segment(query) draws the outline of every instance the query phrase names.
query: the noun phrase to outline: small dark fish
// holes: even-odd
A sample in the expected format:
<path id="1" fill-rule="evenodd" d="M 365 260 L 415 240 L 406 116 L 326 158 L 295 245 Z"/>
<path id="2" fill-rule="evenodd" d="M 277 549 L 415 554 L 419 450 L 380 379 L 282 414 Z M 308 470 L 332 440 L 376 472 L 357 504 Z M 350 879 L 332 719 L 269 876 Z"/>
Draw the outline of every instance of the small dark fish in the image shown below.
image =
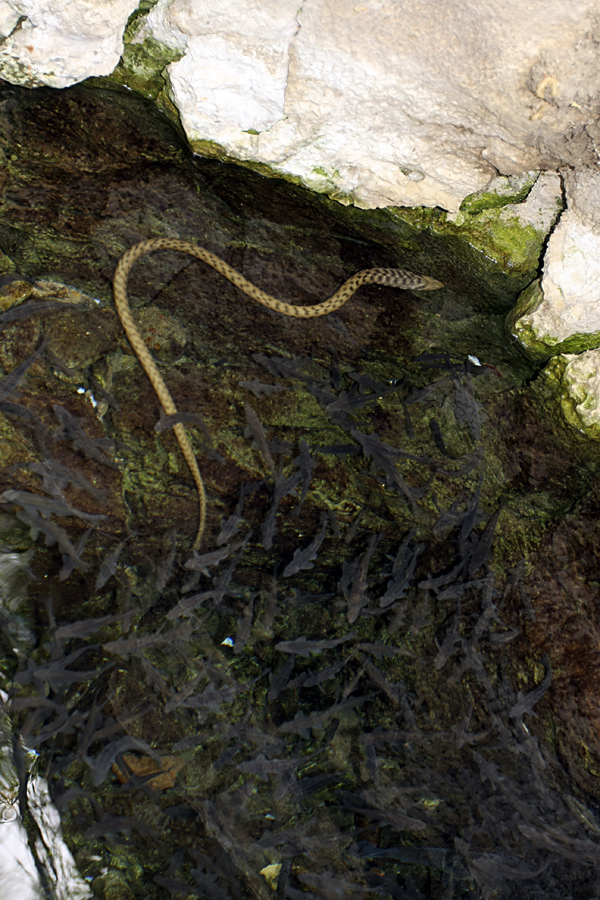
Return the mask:
<path id="1" fill-rule="evenodd" d="M 340 457 L 357 455 L 362 451 L 354 444 L 333 444 L 331 445 L 325 445 L 317 448 L 319 453 L 338 456 Z"/>
<path id="2" fill-rule="evenodd" d="M 360 849 L 359 856 L 363 858 L 372 859 L 387 858 L 397 860 L 408 865 L 424 866 L 444 871 L 448 870 L 448 865 L 446 861 L 448 854 L 448 850 L 444 848 L 402 846 L 386 848 L 380 848 L 366 843 Z"/>
<path id="3" fill-rule="evenodd" d="M 274 673 L 270 674 L 270 684 L 267 695 L 268 702 L 273 702 L 286 688 L 295 665 L 295 654 L 292 652 L 287 662 Z"/>
<path id="4" fill-rule="evenodd" d="M 522 719 L 525 714 L 534 715 L 533 707 L 547 691 L 552 681 L 552 674 L 549 660 L 545 658 L 546 674 L 541 684 L 537 687 L 525 694 L 522 690 L 517 693 L 517 701 L 510 710 L 509 715 L 518 725 L 523 725 Z"/>
<path id="5" fill-rule="evenodd" d="M 195 610 L 199 608 L 205 603 L 212 599 L 215 599 L 217 595 L 214 590 L 209 590 L 191 595 L 180 600 L 177 605 L 166 613 L 166 619 L 172 620 L 181 616 L 193 616 Z"/>
<path id="6" fill-rule="evenodd" d="M 25 491 L 8 490 L 3 492 L 2 498 L 21 507 L 30 514 L 40 514 L 46 518 L 53 514 L 64 517 L 73 516 L 95 525 L 103 521 L 106 517 L 102 515 L 89 514 L 74 508 L 62 501 Z"/>
<path id="7" fill-rule="evenodd" d="M 362 608 L 371 602 L 366 594 L 368 569 L 372 555 L 382 534 L 372 534 L 369 539 L 368 545 L 364 554 L 355 558 L 352 564 L 342 563 L 343 573 L 337 587 L 342 590 L 347 603 L 347 616 L 349 624 L 353 624 L 358 617 Z"/>
<path id="8" fill-rule="evenodd" d="M 239 549 L 245 547 L 248 539 L 236 544 L 230 544 L 224 547 L 200 555 L 196 553 L 184 563 L 184 568 L 199 572 L 208 577 L 208 569 L 220 563 L 229 557 Z"/>
<path id="9" fill-rule="evenodd" d="M 172 695 L 165 705 L 164 709 L 166 713 L 169 713 L 181 706 L 186 699 L 193 694 L 193 693 L 200 681 L 206 677 L 206 672 L 204 666 L 201 666 L 201 671 L 194 678 L 194 679 L 182 688 Z"/>
<path id="10" fill-rule="evenodd" d="M 238 626 L 236 632 L 233 650 L 236 655 L 242 652 L 250 636 L 252 628 L 254 612 L 254 599 L 255 595 L 252 595 L 246 603 L 241 617 L 238 621 Z"/>
<path id="11" fill-rule="evenodd" d="M 435 418 L 431 418 L 429 421 L 429 426 L 434 442 L 436 446 L 444 456 L 452 460 L 457 458 L 447 450 L 442 434 L 440 426 Z"/>
<path id="12" fill-rule="evenodd" d="M 30 532 L 34 540 L 41 531 L 46 537 L 46 545 L 50 547 L 57 543 L 62 555 L 69 558 L 75 567 L 84 572 L 89 570 L 89 564 L 81 559 L 69 536 L 65 530 L 49 520 L 35 513 L 29 513 L 24 510 L 18 509 L 15 516 L 30 528 Z"/>
<path id="13" fill-rule="evenodd" d="M 71 413 L 59 404 L 53 404 L 52 408 L 61 426 L 54 431 L 54 440 L 69 440 L 76 450 L 80 450 L 87 457 L 103 464 L 113 469 L 118 469 L 118 466 L 105 455 L 99 447 L 103 446 L 114 446 L 113 441 L 102 439 L 92 439 L 88 436 L 79 422 Z"/>
<path id="14" fill-rule="evenodd" d="M 341 381 L 340 381 L 339 358 L 333 349 L 330 353 L 329 378 L 329 384 L 333 392 L 337 392 L 339 390 Z"/>
<path id="15" fill-rule="evenodd" d="M 287 478 L 280 475 L 275 475 L 274 488 L 274 496 L 272 505 L 261 527 L 262 542 L 265 549 L 271 549 L 276 529 L 276 516 L 281 500 L 288 494 L 293 493 L 302 480 L 302 474 L 297 471 Z"/>
<path id="16" fill-rule="evenodd" d="M 216 713 L 220 711 L 220 705 L 223 703 L 231 703 L 241 694 L 251 689 L 266 672 L 265 672 L 249 682 L 231 685 L 221 688 L 217 688 L 214 684 L 210 684 L 200 693 L 181 700 L 179 705 L 182 707 L 206 711 Z"/>
<path id="17" fill-rule="evenodd" d="M 400 810 L 393 809 L 375 809 L 366 807 L 360 803 L 360 799 L 345 791 L 339 791 L 338 794 L 344 808 L 356 813 L 362 818 L 372 822 L 378 822 L 384 825 L 388 825 L 394 830 L 409 831 L 426 829 L 428 823 L 422 820 L 407 815 Z"/>
<path id="18" fill-rule="evenodd" d="M 250 381 L 240 381 L 239 386 L 251 391 L 255 397 L 260 398 L 261 395 L 266 394 L 268 395 L 277 392 L 289 391 L 291 388 L 287 386 L 281 385 L 266 384 L 256 380 Z"/>
<path id="19" fill-rule="evenodd" d="M 156 585 L 157 591 L 162 592 L 170 579 L 172 574 L 176 557 L 176 543 L 177 531 L 173 528 L 167 535 L 170 539 L 171 543 L 171 547 L 167 556 L 158 568 L 157 573 Z"/>
<path id="20" fill-rule="evenodd" d="M 83 837 L 87 840 L 93 840 L 117 832 L 124 831 L 128 832 L 136 830 L 139 834 L 151 836 L 158 840 L 160 836 L 154 829 L 134 817 L 118 816 L 104 816 L 100 821 L 89 827 L 83 833 Z"/>
<path id="21" fill-rule="evenodd" d="M 358 697 L 350 698 L 334 704 L 327 710 L 306 716 L 299 716 L 293 720 L 284 723 L 277 728 L 283 733 L 300 734 L 308 729 L 321 728 L 328 723 L 330 719 L 339 716 L 345 712 L 373 699 L 377 695 L 374 693 Z"/>
<path id="22" fill-rule="evenodd" d="M 375 642 L 362 642 L 356 645 L 356 649 L 372 655 L 379 659 L 386 657 L 396 657 L 403 656 L 409 658 L 415 658 L 415 654 L 411 651 L 384 643 L 383 641 L 377 641 Z"/>
<path id="23" fill-rule="evenodd" d="M 283 577 L 290 577 L 302 570 L 314 568 L 312 561 L 316 559 L 318 551 L 324 540 L 328 524 L 326 516 L 322 516 L 322 526 L 320 531 L 311 543 L 304 548 L 298 548 L 295 552 L 293 557 L 286 567 L 283 572 Z"/>
<path id="24" fill-rule="evenodd" d="M 487 561 L 489 557 L 499 516 L 503 506 L 502 502 L 497 510 L 490 518 L 478 542 L 474 549 L 468 564 L 468 574 L 472 577 Z"/>
<path id="25" fill-rule="evenodd" d="M 108 652 L 113 653 L 124 659 L 133 654 L 140 655 L 140 651 L 150 646 L 155 646 L 163 644 L 168 644 L 181 639 L 185 640 L 189 638 L 191 634 L 191 628 L 188 622 L 174 630 L 161 632 L 161 631 L 140 637 L 128 638 L 122 638 L 103 644 L 103 649 Z"/>
<path id="26" fill-rule="evenodd" d="M 48 311 L 55 312 L 63 311 L 66 309 L 81 309 L 85 307 L 85 304 L 61 302 L 59 301 L 45 300 L 47 301 L 36 301 L 29 303 L 24 303 L 9 309 L 0 315 L 0 322 L 1 326 L 16 321 L 24 320 Z"/>
<path id="27" fill-rule="evenodd" d="M 128 539 L 128 537 L 118 544 L 114 550 L 104 558 L 100 566 L 95 585 L 95 590 L 100 590 L 116 572 L 118 559 Z"/>
<path id="28" fill-rule="evenodd" d="M 473 391 L 471 378 L 469 374 L 465 374 L 464 381 L 457 377 L 454 378 L 455 388 L 455 417 L 458 424 L 466 424 L 473 439 L 478 441 L 481 436 L 481 428 L 484 416 L 481 413 L 482 407 L 476 399 Z"/>
<path id="29" fill-rule="evenodd" d="M 77 637 L 82 638 L 94 634 L 106 626 L 122 618 L 122 613 L 92 618 L 59 626 L 54 633 L 54 637 L 58 640 L 67 639 Z"/>
<path id="30" fill-rule="evenodd" d="M 105 501 L 107 495 L 105 490 L 98 489 L 81 473 L 70 468 L 48 455 L 43 461 L 33 462 L 24 464 L 21 468 L 26 468 L 41 477 L 44 490 L 52 497 L 64 501 L 63 492 L 70 484 L 87 492 L 99 500 Z"/>
<path id="31" fill-rule="evenodd" d="M 154 427 L 155 432 L 160 433 L 173 428 L 176 424 L 180 423 L 186 425 L 198 425 L 207 435 L 208 433 L 204 420 L 199 414 L 191 412 L 179 412 L 174 414 L 168 415 L 162 411 L 159 420 Z"/>
<path id="32" fill-rule="evenodd" d="M 459 602 L 452 626 L 447 632 L 443 641 L 434 660 L 434 668 L 439 671 L 445 665 L 447 661 L 453 654 L 457 652 L 457 646 L 460 642 L 460 625 L 461 611 Z"/>
<path id="33" fill-rule="evenodd" d="M 161 887 L 163 887 L 172 894 L 177 894 L 179 898 L 194 895 L 203 898 L 208 897 L 205 890 L 173 877 L 160 875 L 154 875 L 153 878 L 154 883 Z"/>
<path id="34" fill-rule="evenodd" d="M 310 485 L 314 468 L 314 460 L 310 453 L 308 445 L 303 439 L 300 443 L 299 453 L 294 462 L 298 469 L 301 479 L 302 489 L 298 505 L 294 511 L 294 515 L 298 515 L 306 498 Z"/>
<path id="35" fill-rule="evenodd" d="M 353 639 L 356 635 L 352 632 L 338 639 L 316 639 L 312 640 L 305 637 L 301 637 L 293 640 L 280 642 L 275 645 L 275 649 L 281 652 L 296 654 L 303 657 L 306 657 L 313 653 L 319 653 L 327 649 L 331 649 L 338 646 L 343 643 Z"/>
<path id="36" fill-rule="evenodd" d="M 401 684 L 392 684 L 375 664 L 365 656 L 362 660 L 364 669 L 366 673 L 376 687 L 383 692 L 394 707 L 398 707 L 400 702 L 400 694 L 404 693 L 404 686 Z"/>
<path id="37" fill-rule="evenodd" d="M 98 378 L 97 378 L 89 374 L 90 387 L 91 386 L 95 397 L 98 397 L 105 402 L 107 406 L 120 412 L 121 406 L 115 398 L 101 383 Z M 55 361 L 58 358 L 54 356 Z"/>
<path id="38" fill-rule="evenodd" d="M 58 580 L 62 582 L 68 578 L 75 568 L 78 560 L 81 562 L 81 558 L 87 542 L 94 528 L 89 527 L 74 547 L 75 553 L 73 557 L 68 555 L 63 555 L 63 564 L 59 573 Z"/>
<path id="39" fill-rule="evenodd" d="M 419 556 L 425 548 L 425 544 L 418 544 L 409 551 L 409 545 L 415 533 L 414 527 L 402 543 L 396 555 L 392 569 L 392 577 L 388 582 L 386 590 L 379 602 L 380 608 L 385 608 L 404 596 L 414 573 Z"/>
<path id="40" fill-rule="evenodd" d="M 348 657 L 336 663 L 319 671 L 313 675 L 307 676 L 303 681 L 303 685 L 306 687 L 313 687 L 323 683 L 336 677 L 349 661 L 350 657 Z"/>
<path id="41" fill-rule="evenodd" d="M 250 484 L 246 483 L 242 484 L 240 491 L 239 498 L 234 512 L 223 524 L 216 541 L 217 545 L 220 546 L 228 541 L 238 529 L 242 520 L 243 514 L 243 509 L 246 496 L 264 484 L 264 480 Z"/>
<path id="42" fill-rule="evenodd" d="M 264 429 L 258 418 L 257 414 L 250 405 L 246 403 L 245 408 L 246 417 L 250 431 L 267 466 L 271 473 L 275 474 L 275 463 L 269 449 Z"/>
<path id="43" fill-rule="evenodd" d="M 465 559 L 468 555 L 467 540 L 474 528 L 479 522 L 481 515 L 479 504 L 483 482 L 483 472 L 480 477 L 479 482 L 472 499 L 471 505 L 469 506 L 462 522 L 458 538 L 458 546 L 461 559 Z"/>
<path id="44" fill-rule="evenodd" d="M 33 666 L 16 674 L 14 680 L 20 683 L 37 685 L 39 688 L 45 681 L 53 691 L 58 692 L 67 685 L 90 679 L 100 674 L 99 670 L 75 671 L 67 668 L 84 653 L 98 647 L 98 645 L 87 645 L 76 650 L 64 657 L 38 666 Z"/>
<path id="45" fill-rule="evenodd" d="M 391 380 L 385 383 L 378 382 L 368 374 L 352 371 L 348 373 L 348 377 L 358 384 L 359 388 L 363 391 L 370 393 L 379 398 L 384 396 L 388 393 L 402 389 L 406 384 L 406 379 Z"/>
<path id="46" fill-rule="evenodd" d="M 26 372 L 42 355 L 46 349 L 48 339 L 44 338 L 36 350 L 25 360 L 21 363 L 10 373 L 0 380 L 0 401 L 6 400 L 9 396 L 13 394 Z"/>

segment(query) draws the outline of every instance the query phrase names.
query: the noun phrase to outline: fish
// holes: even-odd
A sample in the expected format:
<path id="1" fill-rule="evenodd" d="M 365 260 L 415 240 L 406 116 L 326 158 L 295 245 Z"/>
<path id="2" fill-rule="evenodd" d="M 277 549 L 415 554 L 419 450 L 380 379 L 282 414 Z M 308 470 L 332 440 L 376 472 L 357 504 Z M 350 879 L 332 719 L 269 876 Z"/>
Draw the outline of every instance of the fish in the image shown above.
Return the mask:
<path id="1" fill-rule="evenodd" d="M 209 575 L 209 568 L 222 562 L 241 548 L 245 548 L 249 535 L 244 540 L 236 544 L 230 544 L 224 547 L 202 554 L 193 553 L 195 554 L 184 563 L 184 568 L 199 572 L 206 576 Z"/>
<path id="2" fill-rule="evenodd" d="M 75 567 L 84 573 L 90 569 L 89 563 L 81 559 L 67 532 L 59 526 L 37 513 L 30 513 L 19 508 L 16 513 L 17 518 L 30 528 L 31 535 L 34 541 L 41 531 L 46 537 L 46 545 L 50 547 L 57 543 L 62 554 L 72 562 Z"/>
<path id="3" fill-rule="evenodd" d="M 477 487 L 473 496 L 471 504 L 468 508 L 462 522 L 458 538 L 459 555 L 463 560 L 468 556 L 467 539 L 480 520 L 482 514 L 480 509 L 479 504 L 483 482 L 483 473 L 481 473 Z"/>
<path id="4" fill-rule="evenodd" d="M 451 628 L 447 632 L 443 641 L 438 650 L 433 662 L 434 668 L 438 671 L 443 668 L 449 658 L 457 652 L 460 641 L 460 633 L 461 605 L 459 601 Z"/>
<path id="5" fill-rule="evenodd" d="M 21 363 L 10 373 L 0 380 L 0 402 L 9 398 L 16 390 L 27 371 L 43 354 L 47 347 L 47 338 L 44 338 L 34 352 Z"/>
<path id="6" fill-rule="evenodd" d="M 442 434 L 440 426 L 435 418 L 431 418 L 429 421 L 430 430 L 435 444 L 442 454 L 449 459 L 454 460 L 457 458 L 447 450 Z"/>
<path id="7" fill-rule="evenodd" d="M 256 398 L 260 398 L 261 395 L 265 394 L 269 395 L 278 392 L 283 392 L 292 390 L 290 386 L 268 384 L 262 383 L 256 379 L 249 381 L 242 381 L 238 382 L 239 386 L 252 392 Z"/>
<path id="8" fill-rule="evenodd" d="M 53 514 L 64 517 L 73 516 L 95 525 L 100 524 L 107 516 L 90 514 L 76 509 L 67 504 L 63 501 L 25 491 L 7 490 L 2 493 L 2 498 L 21 507 L 29 513 L 34 514 L 38 513 L 45 517 Z"/>
<path id="9" fill-rule="evenodd" d="M 338 587 L 343 593 L 347 603 L 347 616 L 348 622 L 351 626 L 358 617 L 362 608 L 368 604 L 370 600 L 366 593 L 368 568 L 374 551 L 382 535 L 378 534 L 371 534 L 365 553 L 355 558 L 352 564 L 342 562 L 342 577 L 338 583 Z"/>
<path id="10" fill-rule="evenodd" d="M 274 702 L 286 688 L 295 665 L 296 655 L 292 652 L 286 663 L 278 669 L 276 673 L 271 673 L 270 678 L 270 683 L 267 695 L 268 702 Z"/>
<path id="11" fill-rule="evenodd" d="M 254 610 L 254 600 L 256 595 L 254 593 L 245 603 L 242 615 L 238 622 L 234 643 L 233 651 L 236 655 L 242 652 L 250 636 L 253 622 Z"/>
<path id="12" fill-rule="evenodd" d="M 273 543 L 273 539 L 276 532 L 276 516 L 281 500 L 288 494 L 293 493 L 302 480 L 301 472 L 297 471 L 288 477 L 280 475 L 276 475 L 274 481 L 274 493 L 272 505 L 261 527 L 262 542 L 264 549 L 270 549 Z"/>
<path id="13" fill-rule="evenodd" d="M 157 570 L 156 584 L 156 588 L 159 593 L 163 591 L 170 579 L 172 574 L 176 557 L 176 541 L 177 533 L 176 529 L 173 529 L 165 536 L 170 539 L 171 545 L 169 552 L 164 560 L 159 566 Z"/>
<path id="14" fill-rule="evenodd" d="M 110 624 L 112 624 L 122 618 L 123 614 L 119 613 L 77 621 L 60 626 L 54 631 L 54 637 L 58 640 L 63 640 L 77 637 L 82 638 L 95 633 Z"/>
<path id="15" fill-rule="evenodd" d="M 324 650 L 334 648 L 352 639 L 356 636 L 355 632 L 351 632 L 338 639 L 309 639 L 305 637 L 300 637 L 292 640 L 282 641 L 275 645 L 275 649 L 280 652 L 296 654 L 302 657 L 306 657 L 314 653 L 319 653 Z"/>
<path id="16" fill-rule="evenodd" d="M 111 577 L 115 574 L 117 566 L 118 559 L 127 542 L 128 538 L 124 538 L 110 553 L 105 556 L 100 565 L 95 584 L 95 590 L 101 590 Z"/>
<path id="17" fill-rule="evenodd" d="M 25 463 L 18 468 L 25 468 L 41 477 L 44 490 L 55 499 L 64 501 L 63 491 L 70 485 L 83 490 L 101 501 L 106 500 L 107 494 L 105 490 L 96 488 L 83 474 L 68 467 L 51 456 L 47 454 L 42 461 Z"/>
<path id="18" fill-rule="evenodd" d="M 344 809 L 350 810 L 369 822 L 375 822 L 388 826 L 397 831 L 417 831 L 425 829 L 428 823 L 423 820 L 412 817 L 399 810 L 391 808 L 385 809 L 375 809 L 364 806 L 360 799 L 346 791 L 340 790 L 338 796 Z"/>
<path id="19" fill-rule="evenodd" d="M 312 542 L 305 547 L 296 549 L 293 558 L 287 565 L 283 572 L 283 577 L 290 577 L 303 570 L 312 569 L 314 566 L 313 560 L 315 560 L 318 552 L 325 538 L 328 525 L 327 519 L 323 514 L 321 518 L 322 524 L 321 529 Z"/>
<path id="20" fill-rule="evenodd" d="M 181 700 L 178 705 L 184 708 L 196 709 L 214 713 L 220 712 L 220 704 L 233 702 L 239 694 L 243 693 L 251 689 L 258 681 L 262 677 L 267 674 L 266 670 L 253 680 L 243 683 L 238 683 L 220 688 L 216 688 L 214 684 L 210 684 L 200 693 Z"/>
<path id="21" fill-rule="evenodd" d="M 307 495 L 310 485 L 314 468 L 314 460 L 310 453 L 308 445 L 305 440 L 300 441 L 299 453 L 294 462 L 301 477 L 301 483 L 302 487 L 299 502 L 293 514 L 298 517 Z"/>
<path id="22" fill-rule="evenodd" d="M 186 425 L 196 425 L 200 427 L 208 437 L 209 433 L 203 418 L 198 413 L 186 412 L 185 411 L 167 415 L 162 410 L 159 419 L 154 426 L 155 432 L 160 433 L 173 428 L 176 424 L 180 423 Z"/>
<path id="23" fill-rule="evenodd" d="M 376 692 L 362 696 L 356 697 L 346 699 L 338 703 L 334 703 L 329 709 L 305 716 L 298 716 L 293 720 L 285 722 L 278 726 L 278 730 L 283 733 L 297 734 L 301 734 L 309 729 L 322 728 L 328 723 L 330 719 L 341 715 L 345 712 L 355 708 L 373 699 L 376 695 Z"/>
<path id="24" fill-rule="evenodd" d="M 454 412 L 456 420 L 458 424 L 466 424 L 473 439 L 478 441 L 481 437 L 481 429 L 485 414 L 481 414 L 482 407 L 476 399 L 473 390 L 471 376 L 467 373 L 464 377 L 464 381 L 456 375 L 454 379 L 455 389 L 455 405 Z"/>
<path id="25" fill-rule="evenodd" d="M 55 659 L 37 666 L 32 663 L 31 667 L 17 673 L 14 677 L 14 681 L 23 684 L 33 684 L 41 693 L 46 682 L 53 691 L 57 692 L 66 685 L 81 682 L 95 678 L 108 667 L 83 671 L 74 671 L 67 668 L 83 654 L 93 649 L 98 649 L 99 645 L 95 644 L 89 644 L 72 652 L 60 659 Z"/>
<path id="26" fill-rule="evenodd" d="M 470 557 L 468 565 L 468 573 L 471 578 L 481 567 L 487 563 L 492 545 L 499 516 L 504 504 L 501 502 L 497 510 L 490 518 Z"/>
<path id="27" fill-rule="evenodd" d="M 425 544 L 416 544 L 409 552 L 409 545 L 415 534 L 415 529 L 413 528 L 398 549 L 392 568 L 391 578 L 388 582 L 386 589 L 378 604 L 382 609 L 403 598 L 410 584 L 419 557 L 425 548 Z"/>
<path id="28" fill-rule="evenodd" d="M 107 439 L 91 439 L 75 417 L 66 409 L 59 404 L 53 404 L 52 408 L 59 422 L 59 426 L 54 432 L 54 440 L 69 440 L 75 449 L 83 452 L 85 456 L 98 462 L 112 469 L 118 470 L 118 466 L 103 453 L 100 447 L 105 446 L 114 447 L 114 441 Z"/>
<path id="29" fill-rule="evenodd" d="M 84 533 L 79 540 L 74 546 L 74 555 L 67 555 L 63 554 L 63 564 L 60 570 L 58 577 L 59 582 L 65 581 L 75 569 L 76 565 L 88 565 L 81 560 L 81 558 L 87 542 L 94 528 L 90 527 Z"/>
<path id="30" fill-rule="evenodd" d="M 174 641 L 190 639 L 191 631 L 191 627 L 189 623 L 185 623 L 176 630 L 160 631 L 139 637 L 122 638 L 103 644 L 103 649 L 107 652 L 115 654 L 125 659 L 132 654 L 138 654 L 147 647 L 173 643 Z"/>
<path id="31" fill-rule="evenodd" d="M 351 657 L 347 657 L 334 664 L 319 671 L 313 675 L 307 675 L 303 681 L 303 686 L 308 688 L 317 686 L 336 677 L 349 661 Z"/>
<path id="32" fill-rule="evenodd" d="M 34 316 L 38 316 L 42 313 L 49 312 L 59 312 L 68 309 L 81 309 L 85 308 L 85 304 L 46 300 L 20 304 L 19 306 L 12 307 L 0 315 L 0 328 L 12 322 L 25 320 Z"/>
<path id="33" fill-rule="evenodd" d="M 88 827 L 83 833 L 84 840 L 93 840 L 120 831 L 136 831 L 142 835 L 152 836 L 156 841 L 160 841 L 160 836 L 157 831 L 144 823 L 140 820 L 129 816 L 105 816 L 98 822 Z"/>
<path id="34" fill-rule="evenodd" d="M 264 428 L 260 422 L 256 413 L 249 403 L 245 403 L 244 409 L 249 429 L 270 472 L 274 474 L 276 469 L 274 461 L 268 446 Z"/>
<path id="35" fill-rule="evenodd" d="M 540 685 L 527 693 L 520 690 L 517 695 L 517 701 L 512 707 L 509 712 L 510 718 L 514 720 L 517 725 L 523 725 L 523 717 L 525 714 L 534 715 L 533 706 L 539 701 L 549 688 L 552 680 L 552 673 L 549 659 L 545 657 L 544 662 L 546 669 L 546 673 L 544 678 Z"/>
<path id="36" fill-rule="evenodd" d="M 401 656 L 414 659 L 416 656 L 413 652 L 402 648 L 387 644 L 382 641 L 374 642 L 361 642 L 356 645 L 356 649 L 372 655 L 379 659 L 386 657 L 397 657 Z"/>
<path id="37" fill-rule="evenodd" d="M 266 480 L 262 479 L 254 482 L 244 482 L 240 488 L 239 498 L 234 512 L 228 519 L 224 521 L 216 541 L 217 545 L 220 546 L 228 541 L 238 529 L 242 520 L 244 503 L 247 496 L 254 493 L 266 484 Z"/>

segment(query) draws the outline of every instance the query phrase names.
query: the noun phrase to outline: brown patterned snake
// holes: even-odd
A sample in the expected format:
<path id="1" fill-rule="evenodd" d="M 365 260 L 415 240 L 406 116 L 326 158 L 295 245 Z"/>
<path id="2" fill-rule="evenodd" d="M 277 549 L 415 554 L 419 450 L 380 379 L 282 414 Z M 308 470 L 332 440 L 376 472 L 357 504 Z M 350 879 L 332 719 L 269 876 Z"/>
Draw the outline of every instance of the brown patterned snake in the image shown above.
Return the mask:
<path id="1" fill-rule="evenodd" d="M 162 249 L 180 251 L 200 259 L 212 267 L 247 295 L 268 308 L 291 317 L 308 318 L 326 315 L 338 309 L 364 284 L 375 283 L 407 290 L 434 290 L 443 286 L 441 282 L 403 270 L 390 268 L 363 269 L 351 277 L 329 298 L 313 306 L 295 306 L 274 298 L 250 282 L 218 256 L 203 248 L 185 240 L 166 238 L 157 238 L 143 241 L 131 247 L 121 258 L 115 271 L 113 284 L 115 305 L 126 335 L 149 379 L 164 411 L 168 415 L 177 414 L 177 409 L 168 389 L 132 317 L 127 295 L 127 281 L 130 270 L 136 261 L 145 254 Z M 202 539 L 206 518 L 206 497 L 203 480 L 183 424 L 177 422 L 173 427 L 179 445 L 193 477 L 197 490 L 199 502 L 199 524 L 193 550 L 198 550 Z"/>

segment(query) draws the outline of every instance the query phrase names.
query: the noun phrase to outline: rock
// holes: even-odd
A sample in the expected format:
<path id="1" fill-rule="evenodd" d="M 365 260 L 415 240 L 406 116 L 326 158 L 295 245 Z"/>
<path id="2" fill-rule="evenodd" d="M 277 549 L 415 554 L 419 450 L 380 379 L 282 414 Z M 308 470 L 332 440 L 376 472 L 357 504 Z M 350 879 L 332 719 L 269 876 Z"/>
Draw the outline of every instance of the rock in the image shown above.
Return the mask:
<path id="1" fill-rule="evenodd" d="M 563 352 L 580 352 L 596 347 L 600 341 L 600 224 L 600 173 L 589 169 L 585 169 L 578 172 L 565 174 L 567 207 L 549 238 L 545 256 L 543 275 L 539 289 L 528 288 L 510 319 L 509 328 L 521 342 L 525 350 L 535 358 L 545 358 Z"/>
<path id="2" fill-rule="evenodd" d="M 67 87 L 94 75 L 109 75 L 117 65 L 123 49 L 123 33 L 129 17 L 138 5 L 138 0 L 105 0 L 100 5 L 94 0 L 27 0 L 0 0 L 0 35 L 5 39 L 0 47 L 0 77 L 12 83 L 29 87 L 45 85 L 57 88 Z"/>

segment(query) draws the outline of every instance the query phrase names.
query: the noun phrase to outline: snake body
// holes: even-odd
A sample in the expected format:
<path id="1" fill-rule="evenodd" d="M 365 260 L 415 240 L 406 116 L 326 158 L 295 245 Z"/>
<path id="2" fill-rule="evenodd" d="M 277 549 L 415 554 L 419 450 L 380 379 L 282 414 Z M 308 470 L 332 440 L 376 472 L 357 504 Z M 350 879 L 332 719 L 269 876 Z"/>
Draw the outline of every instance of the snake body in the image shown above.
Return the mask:
<path id="1" fill-rule="evenodd" d="M 330 298 L 311 306 L 296 306 L 273 297 L 249 281 L 222 259 L 208 250 L 185 240 L 166 238 L 156 238 L 137 243 L 123 254 L 115 270 L 113 284 L 115 305 L 124 330 L 131 345 L 150 381 L 166 415 L 177 415 L 177 408 L 165 383 L 133 319 L 127 296 L 127 280 L 132 267 L 139 258 L 156 250 L 173 250 L 186 253 L 208 264 L 251 298 L 268 308 L 291 317 L 306 318 L 324 316 L 338 309 L 364 284 L 375 283 L 407 290 L 433 290 L 443 287 L 442 283 L 432 278 L 393 268 L 378 268 L 361 270 L 346 281 Z M 201 543 L 206 520 L 206 496 L 203 480 L 183 424 L 179 422 L 173 426 L 173 430 L 196 485 L 199 504 L 199 523 L 193 550 L 198 550 Z"/>

